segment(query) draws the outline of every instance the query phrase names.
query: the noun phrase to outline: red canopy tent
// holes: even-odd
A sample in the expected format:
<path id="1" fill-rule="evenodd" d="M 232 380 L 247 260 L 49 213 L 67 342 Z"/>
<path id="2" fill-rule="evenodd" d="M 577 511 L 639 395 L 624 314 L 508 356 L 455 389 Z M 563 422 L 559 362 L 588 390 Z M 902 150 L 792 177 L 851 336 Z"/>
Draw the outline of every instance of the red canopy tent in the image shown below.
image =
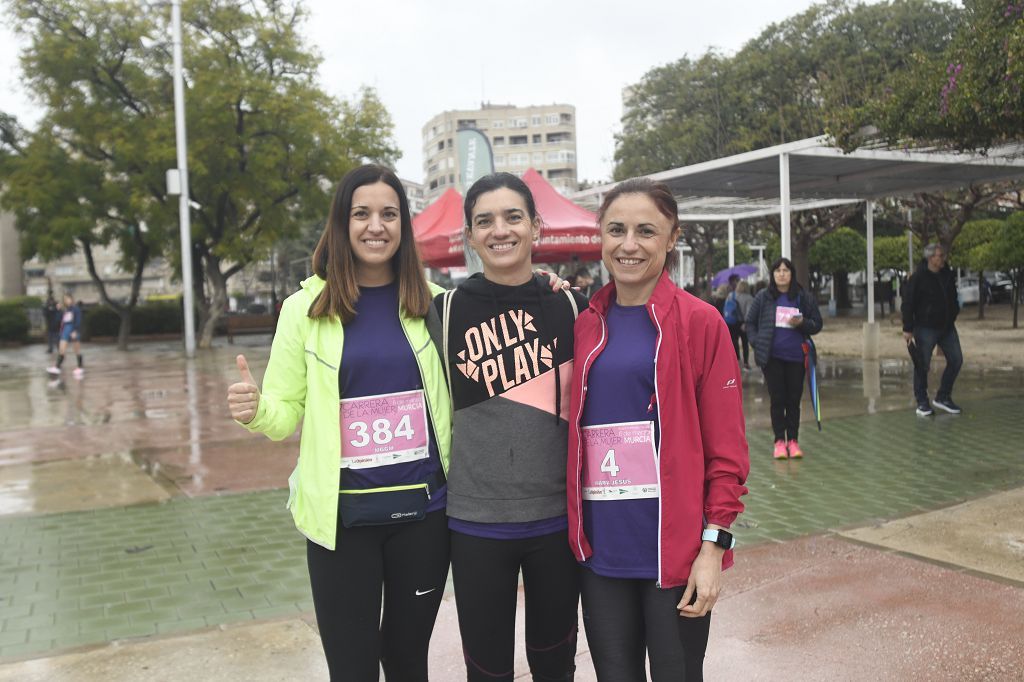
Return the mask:
<path id="1" fill-rule="evenodd" d="M 543 222 L 539 242 L 533 246 L 533 261 L 544 263 L 563 262 L 576 258 L 586 261 L 600 260 L 600 236 L 595 214 L 580 207 L 558 193 L 538 172 L 531 168 L 523 176 L 524 182 L 530 189 Z M 460 200 L 458 211 L 438 208 L 432 215 L 440 215 L 442 210 L 453 211 L 443 224 L 440 218 L 432 219 L 433 228 L 427 231 L 427 221 L 423 222 L 423 233 L 417 223 L 450 195 L 460 196 L 450 189 L 414 220 L 414 229 L 421 256 L 425 264 L 431 267 L 443 267 L 464 265 L 462 237 L 463 219 Z"/>
<path id="2" fill-rule="evenodd" d="M 415 238 L 418 243 L 433 236 L 441 234 L 446 235 L 460 230 L 463 223 L 463 197 L 453 188 L 449 188 L 434 202 L 418 215 L 413 218 L 413 229 Z"/>

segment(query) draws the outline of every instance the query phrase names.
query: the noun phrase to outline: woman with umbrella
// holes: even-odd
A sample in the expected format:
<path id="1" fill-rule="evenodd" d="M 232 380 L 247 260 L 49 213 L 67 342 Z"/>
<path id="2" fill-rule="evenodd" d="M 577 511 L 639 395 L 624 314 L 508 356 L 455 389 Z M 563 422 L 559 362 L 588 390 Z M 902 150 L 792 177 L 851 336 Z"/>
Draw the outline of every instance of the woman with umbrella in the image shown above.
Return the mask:
<path id="1" fill-rule="evenodd" d="M 822 319 L 813 296 L 802 288 L 795 278 L 793 263 L 787 258 L 779 258 L 771 265 L 771 277 L 768 287 L 758 293 L 748 311 L 746 319 L 747 333 L 754 347 L 756 363 L 763 371 L 770 398 L 770 413 L 775 442 L 773 452 L 774 459 L 802 458 L 804 454 L 798 443 L 801 395 L 805 372 L 803 341 L 822 330 Z"/>

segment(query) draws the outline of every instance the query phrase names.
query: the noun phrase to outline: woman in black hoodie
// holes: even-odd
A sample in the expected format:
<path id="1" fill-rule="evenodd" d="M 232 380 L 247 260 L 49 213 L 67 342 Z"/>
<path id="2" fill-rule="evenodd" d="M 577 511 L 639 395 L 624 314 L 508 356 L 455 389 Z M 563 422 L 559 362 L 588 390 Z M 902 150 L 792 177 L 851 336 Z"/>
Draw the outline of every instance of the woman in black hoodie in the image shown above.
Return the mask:
<path id="1" fill-rule="evenodd" d="M 552 291 L 546 277 L 535 275 L 531 268 L 532 243 L 538 239 L 541 224 L 530 190 L 520 178 L 505 172 L 482 177 L 470 189 L 465 198 L 466 240 L 483 262 L 483 273 L 475 274 L 454 291 L 437 296 L 429 323 L 447 370 L 454 409 L 452 456 L 448 481 L 448 513 L 452 544 L 452 571 L 468 680 L 512 680 L 514 676 L 514 639 L 518 578 L 522 571 L 526 604 L 526 653 L 534 679 L 571 680 L 574 675 L 577 626 L 578 568 L 566 541 L 565 471 L 574 321 L 578 310 L 588 304 L 584 297 L 572 291 Z"/>

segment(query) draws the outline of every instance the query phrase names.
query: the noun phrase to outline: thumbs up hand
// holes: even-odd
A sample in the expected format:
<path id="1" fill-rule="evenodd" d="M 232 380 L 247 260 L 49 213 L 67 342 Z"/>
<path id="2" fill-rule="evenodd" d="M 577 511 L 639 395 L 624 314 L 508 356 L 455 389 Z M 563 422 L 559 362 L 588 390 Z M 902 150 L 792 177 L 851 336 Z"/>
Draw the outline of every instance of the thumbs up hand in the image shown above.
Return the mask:
<path id="1" fill-rule="evenodd" d="M 260 391 L 249 369 L 245 356 L 240 354 L 236 358 L 237 366 L 241 376 L 241 381 L 230 385 L 228 389 L 228 405 L 232 418 L 244 424 L 250 423 L 257 413 L 260 396 Z"/>

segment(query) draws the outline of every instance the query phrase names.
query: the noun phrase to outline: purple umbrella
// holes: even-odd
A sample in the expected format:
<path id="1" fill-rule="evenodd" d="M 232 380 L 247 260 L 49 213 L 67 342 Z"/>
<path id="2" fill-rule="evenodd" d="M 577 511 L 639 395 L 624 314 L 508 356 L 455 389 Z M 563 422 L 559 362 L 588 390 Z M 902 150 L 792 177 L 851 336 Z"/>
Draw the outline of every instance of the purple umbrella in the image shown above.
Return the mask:
<path id="1" fill-rule="evenodd" d="M 716 287 L 727 282 L 732 275 L 736 275 L 742 279 L 758 271 L 758 266 L 754 264 L 741 264 L 730 268 L 724 269 L 716 273 L 711 282 L 712 286 Z"/>

